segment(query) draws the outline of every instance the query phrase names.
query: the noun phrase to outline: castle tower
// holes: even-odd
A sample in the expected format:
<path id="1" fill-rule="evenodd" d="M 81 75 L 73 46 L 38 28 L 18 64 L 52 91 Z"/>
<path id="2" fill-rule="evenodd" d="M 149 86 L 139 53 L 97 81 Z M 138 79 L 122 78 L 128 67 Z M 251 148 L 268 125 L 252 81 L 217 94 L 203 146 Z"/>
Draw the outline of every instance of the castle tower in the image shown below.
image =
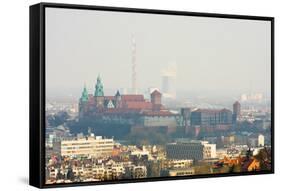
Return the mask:
<path id="1" fill-rule="evenodd" d="M 116 105 L 115 107 L 118 108 L 122 107 L 121 104 L 121 95 L 119 91 L 120 90 L 118 90 L 115 95 L 115 99 L 116 103 L 115 101 Z"/>
<path id="2" fill-rule="evenodd" d="M 156 90 L 154 90 L 151 94 L 151 101 L 153 105 L 161 105 L 161 96 L 162 96 L 160 92 Z"/>
<path id="3" fill-rule="evenodd" d="M 151 97 L 152 109 L 155 111 L 160 111 L 161 109 L 162 104 L 161 103 L 161 99 L 162 95 L 159 91 L 155 90 L 151 93 Z"/>
<path id="4" fill-rule="evenodd" d="M 103 87 L 103 83 L 102 85 L 100 74 L 97 78 L 97 83 L 96 81 L 94 96 L 104 96 Z"/>
<path id="5" fill-rule="evenodd" d="M 79 117 L 83 117 L 84 115 L 88 110 L 88 92 L 85 84 L 84 86 L 81 97 L 80 96 L 79 109 Z"/>
<path id="6" fill-rule="evenodd" d="M 88 92 L 86 86 L 87 85 L 84 85 L 83 92 L 82 91 L 81 101 L 83 102 L 87 102 L 88 100 Z"/>
<path id="7" fill-rule="evenodd" d="M 101 108 L 105 107 L 104 106 L 104 96 L 103 85 L 101 81 L 101 77 L 99 75 L 97 78 L 97 82 L 96 82 L 94 95 L 95 99 L 96 107 Z"/>

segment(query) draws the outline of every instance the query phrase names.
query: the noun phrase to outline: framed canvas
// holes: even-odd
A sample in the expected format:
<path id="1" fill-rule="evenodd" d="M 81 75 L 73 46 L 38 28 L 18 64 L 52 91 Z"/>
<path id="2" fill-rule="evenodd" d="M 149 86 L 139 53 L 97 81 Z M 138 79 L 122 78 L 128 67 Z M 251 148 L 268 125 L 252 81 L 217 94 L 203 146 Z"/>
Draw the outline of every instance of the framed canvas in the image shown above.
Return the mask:
<path id="1" fill-rule="evenodd" d="M 30 185 L 42 188 L 85 185 L 201 178 L 269 174 L 274 173 L 274 18 L 270 17 L 141 9 L 45 3 L 30 6 Z"/>

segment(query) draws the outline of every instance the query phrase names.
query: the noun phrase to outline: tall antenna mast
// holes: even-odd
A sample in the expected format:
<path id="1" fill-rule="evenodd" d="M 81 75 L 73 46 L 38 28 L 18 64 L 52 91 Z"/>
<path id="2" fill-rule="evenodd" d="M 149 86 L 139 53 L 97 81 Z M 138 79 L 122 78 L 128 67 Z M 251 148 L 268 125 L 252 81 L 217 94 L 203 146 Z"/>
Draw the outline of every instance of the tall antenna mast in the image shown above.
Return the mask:
<path id="1" fill-rule="evenodd" d="M 133 94 L 137 94 L 136 75 L 136 41 L 134 35 L 132 35 L 132 92 Z"/>

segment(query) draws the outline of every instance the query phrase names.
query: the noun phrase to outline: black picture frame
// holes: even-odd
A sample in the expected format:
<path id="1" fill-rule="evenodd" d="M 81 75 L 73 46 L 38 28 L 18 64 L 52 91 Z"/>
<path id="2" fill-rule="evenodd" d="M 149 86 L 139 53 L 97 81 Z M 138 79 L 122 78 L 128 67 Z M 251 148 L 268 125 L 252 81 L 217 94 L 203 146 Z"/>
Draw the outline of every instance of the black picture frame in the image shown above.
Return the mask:
<path id="1" fill-rule="evenodd" d="M 274 90 L 274 17 L 253 16 L 210 13 L 189 12 L 179 11 L 144 9 L 113 7 L 82 5 L 49 3 L 48 3 L 41 3 L 30 6 L 29 10 L 30 16 L 30 83 L 30 96 L 29 100 L 30 104 L 30 113 L 29 150 L 29 184 L 39 188 L 64 187 L 72 186 L 95 185 L 103 184 L 126 183 L 138 182 L 157 181 L 164 181 L 171 180 L 186 179 L 220 177 L 239 176 L 265 174 L 270 174 L 274 173 Z M 272 162 L 272 166 L 271 171 L 243 172 L 243 173 L 216 174 L 208 175 L 198 175 L 174 177 L 163 177 L 139 179 L 127 180 L 92 182 L 68 183 L 46 185 L 45 182 L 45 92 L 45 42 L 45 8 L 49 7 L 55 8 L 90 10 L 97 10 L 119 12 L 156 14 L 189 16 L 218 18 L 237 19 L 258 20 L 271 22 L 271 112 L 271 146 L 272 150 L 271 154 Z"/>

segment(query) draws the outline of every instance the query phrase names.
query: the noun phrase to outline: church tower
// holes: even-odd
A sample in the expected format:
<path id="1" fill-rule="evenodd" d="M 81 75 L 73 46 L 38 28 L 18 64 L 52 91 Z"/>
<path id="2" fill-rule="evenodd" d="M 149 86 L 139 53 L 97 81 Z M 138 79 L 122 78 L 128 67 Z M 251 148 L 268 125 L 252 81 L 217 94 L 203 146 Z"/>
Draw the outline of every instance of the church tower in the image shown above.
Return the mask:
<path id="1" fill-rule="evenodd" d="M 116 106 L 114 107 L 118 108 L 121 108 L 122 107 L 121 102 L 121 95 L 119 91 L 119 89 L 115 95 L 115 100 Z"/>
<path id="2" fill-rule="evenodd" d="M 105 107 L 104 106 L 104 98 L 103 85 L 101 81 L 101 77 L 99 75 L 97 78 L 97 82 L 96 82 L 94 95 L 95 99 L 96 107 L 101 108 Z"/>
<path id="3" fill-rule="evenodd" d="M 87 102 L 88 100 L 88 92 L 85 84 L 84 87 L 81 98 L 81 102 Z"/>
<path id="4" fill-rule="evenodd" d="M 80 100 L 79 105 L 79 117 L 83 117 L 84 115 L 88 110 L 88 92 L 85 84 L 84 86 Z"/>

